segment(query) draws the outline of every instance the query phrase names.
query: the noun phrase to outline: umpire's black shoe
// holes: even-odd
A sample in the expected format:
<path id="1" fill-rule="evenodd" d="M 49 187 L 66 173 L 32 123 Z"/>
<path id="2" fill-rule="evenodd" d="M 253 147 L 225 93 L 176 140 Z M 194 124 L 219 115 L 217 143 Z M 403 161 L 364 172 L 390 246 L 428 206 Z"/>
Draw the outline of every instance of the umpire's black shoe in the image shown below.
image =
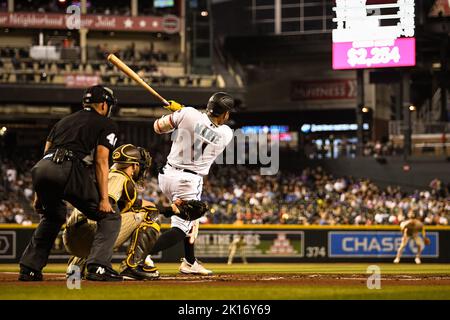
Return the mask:
<path id="1" fill-rule="evenodd" d="M 43 276 L 41 272 L 32 269 L 23 265 L 20 265 L 20 270 L 18 280 L 21 281 L 41 281 L 43 280 Z"/>
<path id="2" fill-rule="evenodd" d="M 128 267 L 125 269 L 119 274 L 125 278 L 123 279 L 132 280 L 154 280 L 159 278 L 160 276 L 159 272 L 156 268 L 152 268 L 146 267 L 138 266 L 134 268 Z"/>
<path id="3" fill-rule="evenodd" d="M 95 264 L 91 264 L 87 266 L 87 271 L 86 278 L 87 280 L 96 281 L 122 281 L 123 277 L 120 275 L 114 270 L 108 267 L 101 265 Z"/>

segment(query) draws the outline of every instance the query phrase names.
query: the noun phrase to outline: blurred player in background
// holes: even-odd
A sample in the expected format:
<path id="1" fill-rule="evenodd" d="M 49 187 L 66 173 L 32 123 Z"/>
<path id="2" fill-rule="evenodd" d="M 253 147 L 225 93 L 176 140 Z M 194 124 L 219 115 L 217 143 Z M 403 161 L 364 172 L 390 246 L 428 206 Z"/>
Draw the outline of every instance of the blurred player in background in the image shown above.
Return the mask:
<path id="1" fill-rule="evenodd" d="M 167 163 L 161 170 L 158 178 L 160 188 L 170 201 L 183 200 L 201 199 L 203 176 L 207 175 L 212 164 L 233 138 L 233 131 L 225 124 L 228 120 L 230 113 L 234 108 L 234 100 L 229 94 L 222 92 L 217 92 L 210 97 L 205 114 L 191 107 L 184 107 L 173 100 L 168 108 L 174 113 L 162 117 L 154 122 L 154 129 L 157 134 L 170 133 L 176 130 Z M 151 252 L 153 255 L 174 245 L 179 242 L 184 241 L 185 256 L 179 269 L 181 273 L 209 275 L 213 272 L 206 269 L 196 260 L 194 250 L 194 243 L 198 233 L 199 221 L 188 221 L 177 216 L 171 216 L 171 229 L 161 235 Z"/>
<path id="2" fill-rule="evenodd" d="M 415 218 L 414 212 L 410 211 L 408 214 L 408 220 L 404 221 L 400 224 L 402 235 L 402 241 L 397 253 L 394 263 L 399 263 L 403 252 L 409 241 L 412 238 L 416 244 L 417 248 L 417 253 L 415 259 L 416 264 L 421 264 L 421 254 L 423 250 L 424 246 L 423 244 L 428 245 L 430 242 L 429 238 L 426 237 L 426 235 L 423 223 L 418 219 Z M 419 235 L 420 232 L 422 235 L 423 243 Z"/>
<path id="3" fill-rule="evenodd" d="M 229 250 L 228 265 L 231 265 L 233 261 L 235 254 L 239 251 L 241 257 L 244 264 L 248 264 L 247 263 L 245 248 L 246 244 L 243 235 L 239 235 L 238 237 L 235 237 L 229 247 Z"/>

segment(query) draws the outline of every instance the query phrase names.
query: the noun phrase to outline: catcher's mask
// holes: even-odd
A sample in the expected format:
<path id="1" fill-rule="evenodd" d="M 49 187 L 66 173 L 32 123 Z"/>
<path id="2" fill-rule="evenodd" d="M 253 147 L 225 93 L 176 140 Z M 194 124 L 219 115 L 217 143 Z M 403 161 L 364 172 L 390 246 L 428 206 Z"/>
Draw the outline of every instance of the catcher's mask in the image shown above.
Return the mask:
<path id="1" fill-rule="evenodd" d="M 98 85 L 87 88 L 83 96 L 83 105 L 90 105 L 94 103 L 99 103 L 106 102 L 108 107 L 107 117 L 110 117 L 112 111 L 116 106 L 117 100 L 114 96 L 113 90 L 107 87 L 104 87 L 100 85 Z"/>
<path id="2" fill-rule="evenodd" d="M 139 164 L 139 170 L 137 174 L 133 175 L 133 179 L 137 182 L 141 182 L 146 176 L 151 167 L 152 159 L 148 151 L 143 148 L 135 146 L 131 144 L 126 144 L 120 146 L 114 150 L 112 157 L 114 163 L 123 164 Z"/>

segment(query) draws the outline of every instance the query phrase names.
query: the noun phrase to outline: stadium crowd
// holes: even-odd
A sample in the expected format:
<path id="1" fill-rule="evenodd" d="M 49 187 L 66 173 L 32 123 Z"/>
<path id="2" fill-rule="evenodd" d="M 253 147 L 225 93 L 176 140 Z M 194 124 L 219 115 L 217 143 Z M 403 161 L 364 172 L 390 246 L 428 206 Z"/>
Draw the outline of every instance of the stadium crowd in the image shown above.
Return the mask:
<path id="1" fill-rule="evenodd" d="M 33 197 L 33 192 L 31 180 L 31 175 L 29 170 L 34 163 L 17 154 L 13 157 L 8 157 L 0 155 L 0 223 L 14 223 L 27 225 L 32 223 L 32 220 L 36 221 L 38 218 L 31 208 L 31 204 Z"/>
<path id="2" fill-rule="evenodd" d="M 180 57 L 177 52 L 165 52 L 159 49 L 156 51 L 153 42 L 145 48 L 137 50 L 134 43 L 124 48 L 119 48 L 117 45 L 109 47 L 107 43 L 100 44 L 95 47 L 88 47 L 88 59 L 90 63 L 96 63 L 99 61 L 103 62 L 110 53 L 113 53 L 123 60 L 128 63 L 136 63 L 140 61 L 145 61 L 146 65 L 153 62 L 179 62 Z M 42 63 L 48 62 L 43 60 L 32 60 L 30 56 L 30 47 L 12 47 L 6 46 L 4 47 L 0 47 L 0 58 L 5 59 L 10 59 L 14 63 L 19 64 L 22 62 L 27 63 L 35 61 Z M 53 41 L 48 45 L 53 45 L 62 49 L 73 47 L 74 43 L 72 39 L 65 38 L 67 39 L 57 41 Z M 57 63 L 70 63 L 71 61 L 62 60 L 53 62 Z M 78 59 L 73 59 L 72 63 L 79 63 Z"/>
<path id="3" fill-rule="evenodd" d="M 243 166 L 216 166 L 204 182 L 202 198 L 210 204 L 211 210 L 202 221 L 206 223 L 263 224 L 267 223 L 336 225 L 341 224 L 369 225 L 380 224 L 398 224 L 406 218 L 409 212 L 413 212 L 424 219 L 426 225 L 447 225 L 450 218 L 450 186 L 445 186 L 437 179 L 431 182 L 429 190 L 416 191 L 412 193 L 404 193 L 397 187 L 392 187 L 382 190 L 369 180 L 354 179 L 350 177 L 335 178 L 319 168 L 307 168 L 298 172 L 286 172 L 273 176 L 261 176 L 259 170 Z M 156 178 L 152 177 L 145 186 L 144 198 L 153 201 L 165 201 L 158 192 Z"/>
<path id="4" fill-rule="evenodd" d="M 450 185 L 445 185 L 436 179 L 431 182 L 428 190 L 420 190 L 410 193 L 402 192 L 399 187 L 389 187 L 383 190 L 369 180 L 346 177 L 334 177 L 318 167 L 294 171 L 285 171 L 273 176 L 259 175 L 259 168 L 251 168 L 247 166 L 215 165 L 205 179 L 202 198 L 210 204 L 211 211 L 202 219 L 202 223 L 265 224 L 309 224 L 329 225 L 350 224 L 355 225 L 398 224 L 406 218 L 408 213 L 412 212 L 421 217 L 427 225 L 448 225 L 450 217 Z M 38 217 L 32 209 L 33 192 L 29 170 L 34 162 L 18 156 L 8 158 L 0 156 L 0 223 L 14 223 L 25 224 L 38 221 Z M 156 202 L 163 202 L 167 201 L 158 188 L 156 167 L 164 162 L 164 157 L 155 157 L 154 171 L 141 188 L 142 198 Z"/>
<path id="5" fill-rule="evenodd" d="M 114 53 L 123 60 L 144 79 L 153 85 L 168 86 L 196 86 L 209 87 L 218 85 L 218 81 L 215 75 L 184 74 L 180 62 L 180 55 L 176 52 L 164 52 L 160 50 L 155 50 L 151 45 L 140 50 L 135 49 L 133 44 L 125 48 L 110 47 L 105 43 L 88 49 L 88 63 L 81 63 L 79 59 L 63 60 L 47 60 L 33 59 L 29 57 L 29 48 L 22 48 L 0 47 L 0 83 L 23 83 L 32 84 L 37 83 L 66 84 L 66 77 L 75 75 L 95 77 L 97 81 L 109 85 L 135 85 L 132 81 L 111 64 L 104 64 L 107 54 Z"/>

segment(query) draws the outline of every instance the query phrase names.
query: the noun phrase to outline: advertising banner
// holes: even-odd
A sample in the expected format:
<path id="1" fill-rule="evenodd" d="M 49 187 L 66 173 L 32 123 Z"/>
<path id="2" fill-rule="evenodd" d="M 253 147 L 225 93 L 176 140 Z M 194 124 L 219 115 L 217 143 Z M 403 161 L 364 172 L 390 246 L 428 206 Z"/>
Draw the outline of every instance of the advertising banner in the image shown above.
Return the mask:
<path id="1" fill-rule="evenodd" d="M 233 240 L 242 235 L 244 238 L 246 257 L 265 258 L 284 258 L 288 257 L 295 258 L 303 257 L 304 253 L 304 231 L 264 231 L 260 230 L 256 231 L 208 230 L 201 231 L 196 241 L 195 253 L 199 258 L 220 257 L 228 257 L 229 252 L 229 248 Z"/>
<path id="2" fill-rule="evenodd" d="M 15 259 L 16 257 L 16 232 L 14 231 L 8 231 L 0 230 L 0 260 L 5 259 Z"/>
<path id="3" fill-rule="evenodd" d="M 411 66 L 415 66 L 415 38 L 401 38 L 382 46 L 357 47 L 352 42 L 338 43 L 333 43 L 333 69 L 347 69 L 370 68 L 390 67 Z"/>
<path id="4" fill-rule="evenodd" d="M 176 33 L 180 31 L 180 20 L 177 16 L 171 15 L 161 16 L 145 16 L 131 17 L 127 16 L 93 15 L 81 15 L 79 19 L 80 20 L 79 27 L 91 30 L 116 31 L 147 32 L 155 32 Z M 0 12 L 0 27 L 7 28 L 61 29 L 74 29 L 70 25 L 74 17 L 69 14 L 47 13 L 12 13 Z"/>
<path id="5" fill-rule="evenodd" d="M 394 257 L 401 242 L 401 232 L 393 226 L 369 227 L 343 226 L 342 228 L 332 227 L 282 225 L 266 227 L 249 225 L 241 227 L 231 226 L 223 226 L 219 229 L 213 225 L 206 226 L 202 225 L 195 243 L 195 249 L 196 257 L 205 262 L 212 262 L 225 263 L 228 258 L 233 241 L 239 237 L 243 237 L 243 250 L 248 262 L 392 262 Z M 17 227 L 5 225 L 0 225 L 0 263 L 17 263 L 26 247 L 30 239 L 35 227 Z M 450 227 L 429 227 L 425 235 L 430 238 L 431 244 L 424 247 L 422 254 L 422 262 L 427 263 L 437 262 L 442 263 L 450 262 Z M 184 247 L 182 242 L 153 257 L 156 262 L 179 262 L 184 255 Z M 64 247 L 61 232 L 52 248 L 49 261 L 54 262 L 66 263 L 69 257 Z M 416 254 L 417 247 L 414 241 L 410 239 L 403 253 L 403 258 L 412 260 Z M 129 242 L 127 240 L 113 255 L 113 262 L 120 262 L 125 258 Z M 238 262 L 243 251 L 238 250 L 235 257 Z M 166 231 L 169 226 L 165 225 L 161 232 Z"/>
<path id="6" fill-rule="evenodd" d="M 400 232 L 378 231 L 374 232 L 358 231 L 332 231 L 328 233 L 328 247 L 329 257 L 395 257 L 402 240 L 402 236 Z M 427 235 L 431 241 L 430 245 L 424 247 L 422 237 L 421 240 L 423 248 L 422 257 L 439 257 L 439 234 L 436 232 L 429 232 Z M 413 239 L 410 239 L 403 253 L 403 257 L 414 257 L 417 252 L 417 247 Z"/>
<path id="7" fill-rule="evenodd" d="M 333 79 L 329 80 L 301 81 L 293 81 L 291 84 L 291 100 L 294 101 L 329 100 L 342 100 L 355 99 L 357 95 L 357 86 L 356 79 Z"/>
<path id="8" fill-rule="evenodd" d="M 65 83 L 66 87 L 77 88 L 84 88 L 96 85 L 100 83 L 101 81 L 100 77 L 96 75 L 70 74 L 72 75 L 66 75 L 65 78 Z"/>

